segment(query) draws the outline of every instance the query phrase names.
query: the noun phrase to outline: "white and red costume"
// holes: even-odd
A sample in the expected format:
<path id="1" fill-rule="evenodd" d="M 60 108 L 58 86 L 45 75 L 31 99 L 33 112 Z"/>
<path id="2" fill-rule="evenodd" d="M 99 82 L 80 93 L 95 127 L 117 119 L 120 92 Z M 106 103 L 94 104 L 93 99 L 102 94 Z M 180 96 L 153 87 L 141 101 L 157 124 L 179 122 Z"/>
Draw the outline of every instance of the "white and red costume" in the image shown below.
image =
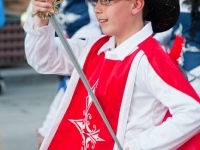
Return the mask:
<path id="1" fill-rule="evenodd" d="M 86 76 L 120 143 L 124 149 L 129 148 L 129 150 L 161 150 L 176 149 L 185 142 L 200 131 L 200 111 L 199 98 L 193 89 L 179 70 L 169 57 L 163 51 L 161 47 L 152 37 L 152 30 L 151 23 L 148 23 L 143 29 L 131 37 L 115 48 L 115 37 L 109 37 L 105 36 L 89 38 L 84 41 L 78 40 L 69 40 L 69 42 Z M 27 22 L 24 28 L 27 33 L 25 44 L 26 54 L 29 64 L 35 68 L 40 73 L 71 75 L 68 89 L 64 96 L 51 129 L 41 146 L 41 150 L 64 150 L 68 149 L 79 150 L 117 150 L 118 148 L 107 129 L 82 83 L 59 39 L 54 37 L 54 31 L 51 25 L 46 26 L 35 30 L 31 29 L 34 23 L 33 19 Z M 173 117 L 168 118 L 164 123 L 163 120 L 168 110 L 168 108 Z"/>

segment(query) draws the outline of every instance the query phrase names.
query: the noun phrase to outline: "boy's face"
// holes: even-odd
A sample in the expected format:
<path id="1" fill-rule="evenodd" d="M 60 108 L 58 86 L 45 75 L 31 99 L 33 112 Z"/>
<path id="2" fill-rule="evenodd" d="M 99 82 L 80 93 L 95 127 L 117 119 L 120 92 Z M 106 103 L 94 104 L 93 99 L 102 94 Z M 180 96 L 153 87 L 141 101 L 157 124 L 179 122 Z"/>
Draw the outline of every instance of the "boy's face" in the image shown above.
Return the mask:
<path id="1" fill-rule="evenodd" d="M 130 28 L 133 28 L 134 16 L 133 8 L 136 6 L 134 6 L 137 0 L 113 0 L 115 1 L 110 1 L 110 3 L 105 5 L 102 5 L 98 0 L 97 4 L 94 9 L 95 13 L 101 27 L 104 34 L 112 36 L 118 36 L 116 35 L 126 34 L 129 32 Z"/>

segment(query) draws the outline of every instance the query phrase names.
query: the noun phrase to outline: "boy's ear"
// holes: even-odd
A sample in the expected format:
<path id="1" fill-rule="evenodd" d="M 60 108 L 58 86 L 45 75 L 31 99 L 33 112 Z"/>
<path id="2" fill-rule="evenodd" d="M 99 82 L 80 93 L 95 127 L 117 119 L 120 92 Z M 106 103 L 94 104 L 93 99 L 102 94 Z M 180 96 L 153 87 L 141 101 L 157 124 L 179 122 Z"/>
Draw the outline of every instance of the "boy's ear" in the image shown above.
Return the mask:
<path id="1" fill-rule="evenodd" d="M 142 11 L 145 3 L 144 0 L 132 0 L 132 14 L 136 14 L 141 11 Z"/>

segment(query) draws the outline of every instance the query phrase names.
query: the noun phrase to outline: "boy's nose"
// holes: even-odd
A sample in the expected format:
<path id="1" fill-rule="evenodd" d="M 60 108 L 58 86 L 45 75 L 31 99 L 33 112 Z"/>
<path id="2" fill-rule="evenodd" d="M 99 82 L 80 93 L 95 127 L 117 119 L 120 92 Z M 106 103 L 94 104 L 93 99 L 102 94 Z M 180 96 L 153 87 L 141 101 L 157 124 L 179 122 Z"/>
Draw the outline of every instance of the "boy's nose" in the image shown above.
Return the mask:
<path id="1" fill-rule="evenodd" d="M 96 6 L 94 8 L 94 12 L 97 14 L 102 13 L 102 7 L 101 9 L 102 5 L 99 0 L 98 0 Z"/>

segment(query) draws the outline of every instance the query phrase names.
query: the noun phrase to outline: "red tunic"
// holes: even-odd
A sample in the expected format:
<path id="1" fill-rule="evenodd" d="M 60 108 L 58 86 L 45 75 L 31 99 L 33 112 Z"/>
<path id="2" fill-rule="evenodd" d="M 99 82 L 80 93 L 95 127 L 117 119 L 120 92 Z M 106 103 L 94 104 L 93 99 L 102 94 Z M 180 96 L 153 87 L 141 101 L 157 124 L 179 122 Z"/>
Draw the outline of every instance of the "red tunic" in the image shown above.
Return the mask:
<path id="1" fill-rule="evenodd" d="M 57 149 L 62 150 L 70 149 L 77 150 L 81 150 L 81 148 L 84 150 L 89 150 L 96 149 L 102 150 L 104 149 L 109 150 L 113 149 L 114 145 L 114 141 L 103 121 L 90 97 L 81 80 L 79 79 L 78 83 L 75 90 L 73 97 L 68 109 L 65 114 L 51 143 L 48 149 L 53 150 Z M 110 60 L 106 59 L 104 53 L 97 54 L 99 50 L 104 43 L 109 40 L 109 37 L 104 37 L 94 44 L 89 53 L 87 57 L 84 65 L 83 70 L 98 100 L 110 123 L 113 130 L 116 134 L 117 129 L 119 113 L 128 74 L 133 60 L 138 51 L 137 50 L 122 61 L 116 60 Z"/>
<path id="2" fill-rule="evenodd" d="M 81 80 L 79 79 L 78 83 L 74 92 L 72 99 L 68 108 L 65 113 L 51 142 L 47 150 L 67 150 L 65 149 L 74 150 L 112 150 L 114 146 L 114 141 L 111 136 L 99 114 L 90 97 Z M 104 37 L 95 43 L 91 49 L 88 55 L 84 64 L 83 70 L 98 100 L 110 123 L 112 128 L 116 134 L 117 129 L 118 125 L 119 114 L 125 87 L 130 68 L 133 60 L 136 54 L 142 49 L 143 49 L 153 67 L 162 79 L 173 87 L 178 87 L 170 80 L 168 80 L 167 76 L 162 74 L 157 68 L 153 61 L 151 55 L 157 55 L 150 51 L 146 51 L 143 44 L 139 45 L 139 49 L 135 51 L 130 55 L 126 57 L 123 61 L 115 60 L 110 60 L 106 59 L 104 53 L 97 55 L 98 51 L 104 43 L 108 41 L 109 37 Z M 187 150 L 193 147 L 196 150 L 200 150 L 198 149 L 200 138 L 199 140 L 200 133 L 197 136 L 193 138 L 183 146 L 179 150 Z M 180 91 L 192 96 L 192 94 L 185 90 L 182 86 L 178 86 Z M 149 38 L 147 44 L 151 47 L 152 40 Z M 171 116 L 168 113 L 166 116 L 167 117 Z M 158 68 L 161 66 L 158 64 Z M 152 54 L 147 54 L 150 52 Z"/>

